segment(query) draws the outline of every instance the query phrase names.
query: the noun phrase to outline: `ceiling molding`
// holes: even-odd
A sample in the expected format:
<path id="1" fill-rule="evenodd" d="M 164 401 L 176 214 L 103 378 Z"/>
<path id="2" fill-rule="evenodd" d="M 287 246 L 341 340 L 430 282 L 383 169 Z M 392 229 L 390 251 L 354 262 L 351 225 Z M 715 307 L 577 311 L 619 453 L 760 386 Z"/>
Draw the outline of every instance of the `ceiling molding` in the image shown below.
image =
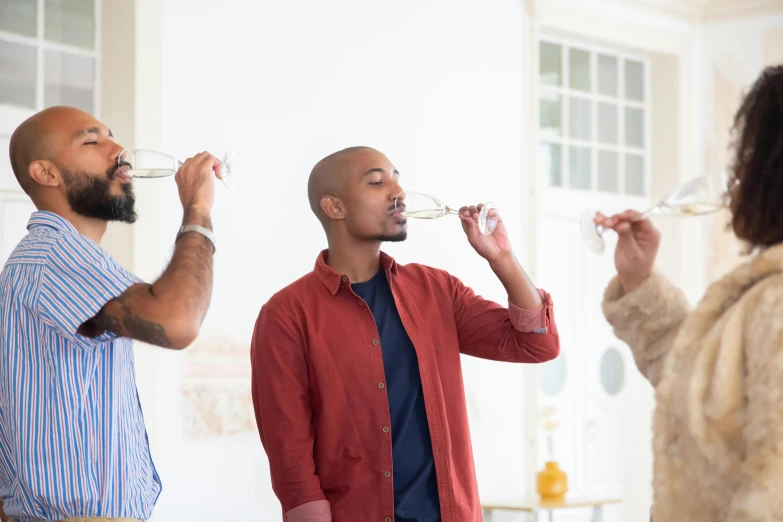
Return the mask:
<path id="1" fill-rule="evenodd" d="M 711 0 L 705 7 L 702 15 L 702 19 L 709 20 L 746 17 L 777 13 L 783 13 L 783 1 L 779 0 Z"/>
<path id="2" fill-rule="evenodd" d="M 690 21 L 698 21 L 702 19 L 705 0 L 617 0 L 620 3 L 654 12 L 663 16 L 672 16 Z"/>
<path id="3" fill-rule="evenodd" d="M 783 13 L 783 0 L 615 0 L 617 3 L 646 10 L 664 16 L 679 18 L 693 22 L 739 18 L 776 13 Z"/>

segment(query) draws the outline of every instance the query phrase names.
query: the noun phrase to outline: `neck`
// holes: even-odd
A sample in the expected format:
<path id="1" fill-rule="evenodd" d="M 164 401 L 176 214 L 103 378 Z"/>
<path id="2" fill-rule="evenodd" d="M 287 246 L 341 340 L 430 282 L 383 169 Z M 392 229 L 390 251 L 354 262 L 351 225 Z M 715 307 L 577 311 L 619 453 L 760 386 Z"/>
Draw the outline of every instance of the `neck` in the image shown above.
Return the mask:
<path id="1" fill-rule="evenodd" d="M 74 212 L 69 208 L 59 208 L 52 206 L 43 204 L 37 206 L 40 211 L 47 211 L 56 214 L 70 222 L 76 229 L 81 234 L 99 244 L 107 229 L 107 222 L 102 220 L 85 217 Z"/>
<path id="2" fill-rule="evenodd" d="M 380 250 L 381 242 L 376 240 L 368 241 L 361 241 L 350 238 L 329 238 L 327 265 L 340 274 L 347 275 L 353 283 L 359 283 L 367 281 L 377 274 L 380 268 Z"/>

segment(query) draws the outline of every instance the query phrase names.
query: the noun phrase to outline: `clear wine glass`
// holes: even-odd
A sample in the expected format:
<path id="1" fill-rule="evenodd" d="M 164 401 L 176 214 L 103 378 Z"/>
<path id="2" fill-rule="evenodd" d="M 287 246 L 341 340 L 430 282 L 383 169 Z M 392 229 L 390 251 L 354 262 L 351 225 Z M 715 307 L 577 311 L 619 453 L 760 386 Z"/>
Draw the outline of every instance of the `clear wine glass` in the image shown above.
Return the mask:
<path id="1" fill-rule="evenodd" d="M 404 216 L 409 218 L 424 219 L 434 219 L 449 215 L 459 215 L 459 211 L 449 207 L 436 198 L 425 194 L 409 191 L 404 191 L 395 198 L 394 208 Z M 492 202 L 488 202 L 483 205 L 479 215 L 479 229 L 482 234 L 487 235 L 492 234 L 496 227 L 498 222 L 498 210 L 496 205 Z"/>
<path id="2" fill-rule="evenodd" d="M 175 157 L 161 152 L 150 150 L 135 150 L 131 151 L 126 149 L 122 151 L 118 158 L 118 165 L 126 164 L 131 166 L 127 174 L 132 177 L 143 178 L 156 178 L 173 176 L 184 163 Z M 233 151 L 227 151 L 223 158 L 221 172 L 223 184 L 228 188 L 235 188 L 235 174 L 232 170 Z"/>
<path id="3" fill-rule="evenodd" d="M 691 179 L 673 190 L 654 206 L 642 213 L 635 221 L 640 221 L 651 215 L 661 214 L 683 217 L 709 214 L 727 207 L 729 203 L 732 184 L 737 182 L 730 178 L 724 170 L 712 174 Z M 581 225 L 582 233 L 588 247 L 596 254 L 602 253 L 605 249 L 604 228 L 594 222 L 595 213 L 591 211 L 585 211 L 581 218 Z"/>

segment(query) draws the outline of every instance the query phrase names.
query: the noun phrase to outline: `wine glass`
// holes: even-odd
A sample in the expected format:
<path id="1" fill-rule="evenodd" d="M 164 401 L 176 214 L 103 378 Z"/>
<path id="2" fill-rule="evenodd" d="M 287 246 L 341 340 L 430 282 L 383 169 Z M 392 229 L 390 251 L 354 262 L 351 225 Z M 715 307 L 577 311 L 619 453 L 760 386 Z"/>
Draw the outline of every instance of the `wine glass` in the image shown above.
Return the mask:
<path id="1" fill-rule="evenodd" d="M 684 216 L 706 215 L 728 207 L 732 185 L 737 182 L 734 178 L 730 178 L 724 170 L 715 173 L 691 179 L 673 190 L 654 206 L 642 213 L 635 221 L 640 221 L 651 215 L 658 214 Z M 582 233 L 588 247 L 596 254 L 602 253 L 605 249 L 604 228 L 594 222 L 595 212 L 585 211 L 581 218 L 581 225 Z"/>
<path id="2" fill-rule="evenodd" d="M 439 200 L 431 196 L 416 192 L 404 191 L 395 198 L 394 208 L 404 216 L 409 218 L 426 219 L 434 219 L 449 215 L 459 215 L 459 211 L 449 207 Z M 482 206 L 479 216 L 479 221 L 478 226 L 482 234 L 487 235 L 492 234 L 498 223 L 497 212 L 497 206 L 492 202 L 488 202 Z"/>
<path id="3" fill-rule="evenodd" d="M 118 158 L 118 165 L 126 164 L 131 166 L 127 174 L 132 177 L 143 178 L 156 178 L 173 176 L 184 163 L 175 157 L 167 154 L 151 150 L 135 150 L 131 151 L 126 149 L 121 152 Z M 228 188 L 234 188 L 235 175 L 232 171 L 233 152 L 229 151 L 223 156 L 221 172 L 223 184 Z"/>

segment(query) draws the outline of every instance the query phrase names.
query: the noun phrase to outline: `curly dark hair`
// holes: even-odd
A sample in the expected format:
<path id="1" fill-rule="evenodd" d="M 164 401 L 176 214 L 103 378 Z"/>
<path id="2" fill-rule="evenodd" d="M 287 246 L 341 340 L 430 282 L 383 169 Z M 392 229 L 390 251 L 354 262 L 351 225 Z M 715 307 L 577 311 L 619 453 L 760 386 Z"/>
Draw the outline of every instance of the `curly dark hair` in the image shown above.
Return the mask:
<path id="1" fill-rule="evenodd" d="M 783 242 L 783 65 L 765 68 L 744 99 L 735 116 L 732 132 L 734 153 L 733 162 L 729 170 L 730 177 L 737 182 L 732 189 L 731 205 L 732 215 L 732 227 L 737 237 L 748 243 L 751 248 L 769 246 Z"/>

